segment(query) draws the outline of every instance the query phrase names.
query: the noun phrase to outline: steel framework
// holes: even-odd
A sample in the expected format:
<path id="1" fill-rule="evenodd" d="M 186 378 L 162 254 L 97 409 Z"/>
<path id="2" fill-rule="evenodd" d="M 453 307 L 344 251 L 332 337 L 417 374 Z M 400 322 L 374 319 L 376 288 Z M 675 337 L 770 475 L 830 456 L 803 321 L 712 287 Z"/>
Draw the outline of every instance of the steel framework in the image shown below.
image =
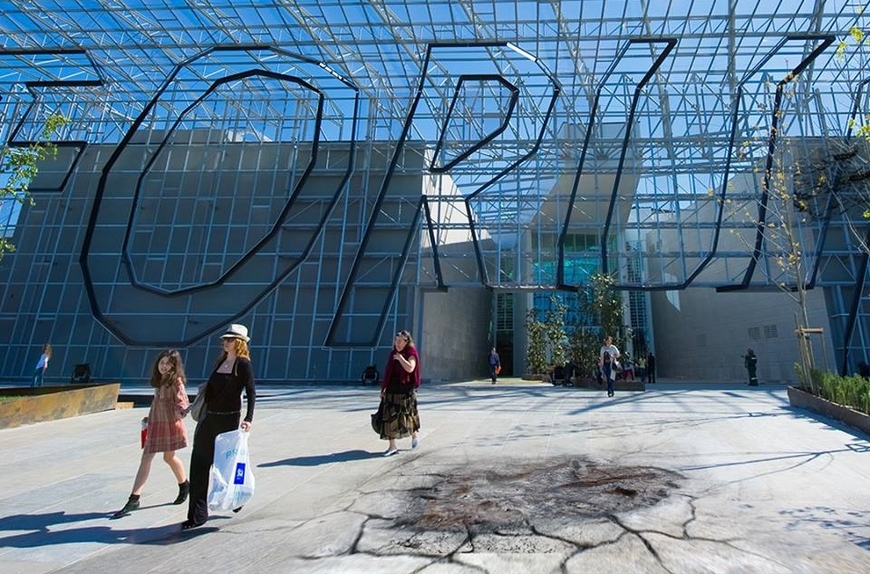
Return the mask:
<path id="1" fill-rule="evenodd" d="M 374 348 L 395 316 L 400 284 L 429 289 L 482 285 L 497 291 L 578 290 L 596 270 L 616 275 L 618 289 L 637 292 L 704 286 L 726 290 L 782 287 L 783 274 L 765 263 L 782 254 L 765 236 L 775 155 L 788 140 L 795 158 L 817 157 L 849 146 L 864 118 L 867 51 L 860 39 L 870 2 L 805 0 L 507 2 L 503 1 L 218 1 L 8 0 L 0 17 L 0 134 L 9 146 L 32 142 L 49 114 L 60 113 L 72 120 L 56 138 L 62 153 L 31 190 L 38 197 L 62 199 L 72 185 L 93 189 L 82 208 L 79 264 L 89 303 L 72 314 L 92 316 L 124 345 L 191 344 L 266 301 L 294 273 L 312 285 L 336 285 L 320 292 L 309 340 L 291 339 L 310 348 Z M 848 339 L 870 337 L 855 325 L 870 312 L 863 291 L 867 260 L 858 240 L 835 253 L 825 250 L 828 227 L 850 227 L 847 210 L 824 210 L 825 195 L 815 194 L 798 229 L 811 263 L 811 275 L 790 280 L 847 287 Z M 87 151 L 101 155 L 96 183 L 77 174 Z M 7 294 L 48 280 L 35 274 L 11 277 Z M 7 236 L 27 221 L 5 206 Z M 831 254 L 848 273 L 824 275 Z M 124 308 L 133 295 L 146 310 Z M 34 303 L 35 317 L 49 313 L 49 307 Z M 724 230 L 749 244 L 722 238 Z"/>

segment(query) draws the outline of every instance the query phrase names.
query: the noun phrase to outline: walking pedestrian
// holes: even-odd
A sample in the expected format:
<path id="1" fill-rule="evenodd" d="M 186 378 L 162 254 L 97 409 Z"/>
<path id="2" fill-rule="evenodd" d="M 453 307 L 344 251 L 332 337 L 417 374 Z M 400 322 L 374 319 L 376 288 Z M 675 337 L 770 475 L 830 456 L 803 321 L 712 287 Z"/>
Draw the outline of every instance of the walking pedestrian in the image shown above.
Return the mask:
<path id="1" fill-rule="evenodd" d="M 403 330 L 397 333 L 387 362 L 380 392 L 381 402 L 380 412 L 382 416 L 378 422 L 380 439 L 389 441 L 387 450 L 383 456 L 392 456 L 398 452 L 397 439 L 412 437 L 411 448 L 417 448 L 420 423 L 417 402 L 417 389 L 421 383 L 420 373 L 419 354 L 409 331 Z"/>
<path id="2" fill-rule="evenodd" d="M 500 362 L 500 358 L 495 347 L 492 347 L 488 357 L 488 363 L 490 368 L 491 380 L 493 385 L 496 384 L 498 374 L 500 373 L 501 367 Z"/>
<path id="3" fill-rule="evenodd" d="M 618 361 L 620 353 L 617 347 L 613 344 L 611 336 L 607 336 L 600 350 L 599 361 L 599 367 L 607 384 L 607 391 L 608 397 L 613 397 L 615 393 L 614 390 L 614 384 L 618 371 Z"/>
<path id="4" fill-rule="evenodd" d="M 198 421 L 194 435 L 190 466 L 190 494 L 187 520 L 182 523 L 183 530 L 201 526 L 208 520 L 208 507 L 207 500 L 211 466 L 214 458 L 216 435 L 239 428 L 247 432 L 251 431 L 256 391 L 248 343 L 249 339 L 247 326 L 233 323 L 221 337 L 222 350 L 215 367 L 204 388 L 206 405 L 205 416 Z M 241 423 L 241 395 L 244 390 L 246 398 L 246 414 Z"/>
<path id="5" fill-rule="evenodd" d="M 185 375 L 182 360 L 178 350 L 170 349 L 160 352 L 151 370 L 150 385 L 155 390 L 148 416 L 143 418 L 143 424 L 146 431 L 139 467 L 135 477 L 132 491 L 125 506 L 114 514 L 112 518 L 120 518 L 139 508 L 141 493 L 149 476 L 152 462 L 157 453 L 163 453 L 163 459 L 173 472 L 179 487 L 178 495 L 171 504 L 180 505 L 186 501 L 189 491 L 189 485 L 183 464 L 176 454 L 176 450 L 187 447 L 188 443 L 186 428 L 183 419 L 187 412 L 189 403 L 185 388 Z"/>

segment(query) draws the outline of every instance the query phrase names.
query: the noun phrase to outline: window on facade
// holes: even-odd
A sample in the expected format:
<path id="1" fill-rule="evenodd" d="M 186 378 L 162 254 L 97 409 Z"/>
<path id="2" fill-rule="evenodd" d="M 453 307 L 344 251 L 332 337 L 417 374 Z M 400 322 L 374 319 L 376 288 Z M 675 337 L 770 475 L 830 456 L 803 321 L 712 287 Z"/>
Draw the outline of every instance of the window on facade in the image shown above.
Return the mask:
<path id="1" fill-rule="evenodd" d="M 15 200 L 9 199 L 0 200 L 0 237 L 5 238 L 11 238 L 14 234 L 15 230 L 21 210 L 21 203 Z"/>

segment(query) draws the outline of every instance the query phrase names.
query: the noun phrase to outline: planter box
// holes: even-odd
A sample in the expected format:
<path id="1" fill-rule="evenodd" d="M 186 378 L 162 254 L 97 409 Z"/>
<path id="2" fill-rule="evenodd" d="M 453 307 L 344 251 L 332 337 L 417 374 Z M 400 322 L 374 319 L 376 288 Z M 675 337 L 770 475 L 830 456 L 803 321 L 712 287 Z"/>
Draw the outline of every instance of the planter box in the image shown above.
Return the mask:
<path id="1" fill-rule="evenodd" d="M 795 387 L 788 386 L 787 391 L 790 405 L 808 410 L 838 421 L 864 432 L 870 435 L 870 415 L 865 414 L 816 396 Z"/>
<path id="2" fill-rule="evenodd" d="M 636 378 L 634 381 L 618 380 L 614 382 L 614 389 L 617 391 L 645 391 L 646 387 L 645 383 L 639 379 Z"/>
<path id="3" fill-rule="evenodd" d="M 8 388 L 0 389 L 0 396 L 15 396 L 16 398 L 0 402 L 0 429 L 9 428 L 31 423 L 42 422 L 115 409 L 120 389 L 120 383 L 110 383 L 106 384 L 53 386 L 33 388 Z"/>

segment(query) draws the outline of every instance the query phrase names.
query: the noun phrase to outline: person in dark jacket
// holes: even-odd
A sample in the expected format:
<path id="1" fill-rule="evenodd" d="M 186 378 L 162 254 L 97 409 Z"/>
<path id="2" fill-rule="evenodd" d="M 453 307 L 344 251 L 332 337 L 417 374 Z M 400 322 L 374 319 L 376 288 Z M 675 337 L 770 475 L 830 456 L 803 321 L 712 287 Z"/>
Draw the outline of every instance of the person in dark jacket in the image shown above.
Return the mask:
<path id="1" fill-rule="evenodd" d="M 499 374 L 501 365 L 500 364 L 500 358 L 495 347 L 492 348 L 488 356 L 488 362 L 490 370 L 491 380 L 493 385 L 496 384 L 498 374 Z"/>
<path id="2" fill-rule="evenodd" d="M 647 357 L 646 369 L 647 377 L 649 383 L 656 383 L 656 359 L 653 353 L 649 353 Z"/>
<path id="3" fill-rule="evenodd" d="M 757 363 L 758 359 L 753 349 L 749 348 L 746 355 L 744 357 L 744 365 L 747 370 L 748 376 L 748 384 L 751 386 L 758 386 L 757 371 Z"/>
<path id="4" fill-rule="evenodd" d="M 251 431 L 256 392 L 252 366 L 250 359 L 248 329 L 243 325 L 233 323 L 221 338 L 222 350 L 214 370 L 210 376 L 204 389 L 206 399 L 205 416 L 198 421 L 194 434 L 193 448 L 190 463 L 188 519 L 182 523 L 182 529 L 185 530 L 203 525 L 208 520 L 208 506 L 207 501 L 211 467 L 213 463 L 216 438 L 218 434 L 235 430 L 239 428 L 246 432 Z M 244 390 L 246 398 L 246 412 L 241 424 L 241 395 Z"/>

